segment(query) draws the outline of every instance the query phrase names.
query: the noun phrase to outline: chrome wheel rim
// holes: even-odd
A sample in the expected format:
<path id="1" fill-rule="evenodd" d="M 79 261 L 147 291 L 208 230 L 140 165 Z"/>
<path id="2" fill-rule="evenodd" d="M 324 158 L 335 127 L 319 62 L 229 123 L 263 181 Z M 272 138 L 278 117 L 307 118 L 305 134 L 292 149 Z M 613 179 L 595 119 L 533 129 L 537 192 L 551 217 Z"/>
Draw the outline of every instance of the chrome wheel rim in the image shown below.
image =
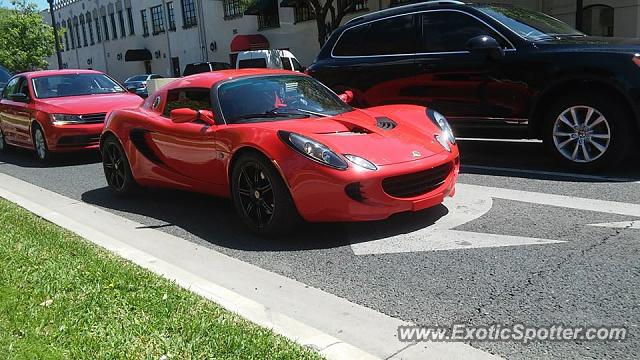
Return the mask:
<path id="1" fill-rule="evenodd" d="M 124 156 L 118 147 L 113 144 L 107 144 L 103 154 L 103 166 L 107 182 L 109 186 L 117 190 L 121 190 L 125 185 L 126 175 L 124 165 Z"/>
<path id="2" fill-rule="evenodd" d="M 46 145 L 42 131 L 40 129 L 36 129 L 35 132 L 35 145 L 37 154 L 40 159 L 45 159 L 46 157 Z"/>
<path id="3" fill-rule="evenodd" d="M 259 228 L 264 228 L 272 220 L 275 209 L 275 199 L 273 191 L 272 183 L 268 176 L 258 163 L 248 163 L 241 170 L 237 180 L 237 190 L 238 197 L 244 216 L 255 226 Z"/>
<path id="4" fill-rule="evenodd" d="M 556 149 L 562 156 L 571 161 L 578 163 L 589 163 L 597 160 L 605 154 L 611 143 L 611 130 L 608 121 L 601 112 L 592 107 L 580 105 L 571 107 L 563 111 L 556 119 L 553 128 L 553 138 Z"/>

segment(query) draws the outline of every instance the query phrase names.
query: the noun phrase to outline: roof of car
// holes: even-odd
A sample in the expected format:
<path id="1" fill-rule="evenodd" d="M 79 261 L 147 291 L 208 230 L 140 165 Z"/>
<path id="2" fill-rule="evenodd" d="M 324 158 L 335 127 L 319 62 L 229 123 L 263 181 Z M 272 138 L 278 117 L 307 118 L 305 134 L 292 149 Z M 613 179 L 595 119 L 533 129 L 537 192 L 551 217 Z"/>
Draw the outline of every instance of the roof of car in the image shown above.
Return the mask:
<path id="1" fill-rule="evenodd" d="M 62 70 L 46 70 L 26 72 L 21 74 L 31 78 L 35 77 L 50 76 L 58 75 L 79 74 L 102 74 L 102 72 L 94 70 L 74 69 L 64 69 Z"/>
<path id="2" fill-rule="evenodd" d="M 393 7 L 363 15 L 352 19 L 347 24 L 359 23 L 399 14 L 403 14 L 407 12 L 415 11 L 445 5 L 469 5 L 469 3 L 455 0 L 433 0 L 431 1 L 424 1 Z"/>
<path id="3" fill-rule="evenodd" d="M 225 80 L 229 80 L 241 77 L 265 75 L 290 75 L 307 76 L 297 72 L 275 69 L 254 69 L 248 68 L 246 69 L 232 69 L 201 73 L 183 77 L 172 82 L 169 87 L 194 87 L 207 88 L 211 87 L 215 84 Z"/>

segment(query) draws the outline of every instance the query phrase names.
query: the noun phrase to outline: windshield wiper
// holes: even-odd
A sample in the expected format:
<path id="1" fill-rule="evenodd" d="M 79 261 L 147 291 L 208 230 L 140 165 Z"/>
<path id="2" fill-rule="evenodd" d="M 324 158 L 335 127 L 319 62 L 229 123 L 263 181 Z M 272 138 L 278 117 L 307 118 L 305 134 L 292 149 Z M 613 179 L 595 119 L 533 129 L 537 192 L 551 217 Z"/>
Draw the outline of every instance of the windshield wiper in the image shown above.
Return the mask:
<path id="1" fill-rule="evenodd" d="M 261 113 L 247 114 L 240 116 L 234 118 L 234 120 L 242 120 L 260 118 L 267 118 L 290 117 L 309 117 L 310 115 L 298 112 L 282 112 L 274 110 Z"/>
<path id="2" fill-rule="evenodd" d="M 329 117 L 330 115 L 318 112 L 302 109 L 296 109 L 296 111 L 303 113 L 312 115 L 320 117 Z"/>

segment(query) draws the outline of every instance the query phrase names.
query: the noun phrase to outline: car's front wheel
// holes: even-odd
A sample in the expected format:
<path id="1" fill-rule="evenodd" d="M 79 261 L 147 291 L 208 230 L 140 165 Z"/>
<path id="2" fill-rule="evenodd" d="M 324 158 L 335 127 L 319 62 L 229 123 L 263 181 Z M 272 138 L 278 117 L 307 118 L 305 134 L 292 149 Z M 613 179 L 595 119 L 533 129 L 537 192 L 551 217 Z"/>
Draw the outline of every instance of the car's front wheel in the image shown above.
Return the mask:
<path id="1" fill-rule="evenodd" d="M 110 189 L 117 195 L 121 196 L 128 195 L 136 191 L 138 187 L 131 170 L 129 162 L 124 150 L 118 140 L 112 136 L 108 136 L 102 145 L 101 151 L 103 162 L 103 168 L 107 183 Z"/>
<path id="2" fill-rule="evenodd" d="M 32 130 L 34 149 L 38 160 L 43 163 L 49 161 L 51 157 L 51 154 L 49 150 L 44 132 L 39 124 L 35 123 Z"/>
<path id="3" fill-rule="evenodd" d="M 271 162 L 263 156 L 256 153 L 243 154 L 235 163 L 231 175 L 231 189 L 234 206 L 242 221 L 253 231 L 261 235 L 281 235 L 293 229 L 300 221 L 299 215 L 286 185 L 279 173 Z"/>
<path id="4" fill-rule="evenodd" d="M 623 103 L 613 98 L 593 93 L 570 95 L 559 101 L 549 109 L 545 120 L 544 135 L 545 146 L 560 161 L 569 167 L 581 171 L 594 171 L 615 166 L 623 160 L 630 150 L 633 140 L 633 127 L 631 123 L 631 118 Z"/>

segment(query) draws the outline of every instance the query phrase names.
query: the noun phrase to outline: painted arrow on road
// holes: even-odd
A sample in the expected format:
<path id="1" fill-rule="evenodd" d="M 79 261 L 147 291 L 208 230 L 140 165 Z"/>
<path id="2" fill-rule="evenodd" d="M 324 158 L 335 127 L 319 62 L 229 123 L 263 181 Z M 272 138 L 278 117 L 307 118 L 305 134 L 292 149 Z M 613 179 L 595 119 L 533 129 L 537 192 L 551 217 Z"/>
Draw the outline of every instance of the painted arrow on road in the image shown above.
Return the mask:
<path id="1" fill-rule="evenodd" d="M 558 207 L 613 214 L 640 217 L 640 205 L 634 204 L 550 194 L 464 184 L 458 184 L 456 196 L 445 200 L 442 206 L 434 208 L 422 213 L 404 214 L 382 222 L 356 224 L 348 228 L 352 251 L 358 255 L 398 253 L 512 246 L 556 244 L 565 242 L 557 240 L 452 230 L 462 225 L 479 218 L 491 209 L 494 198 Z M 640 221 L 600 224 L 592 224 L 598 226 L 640 229 Z"/>

